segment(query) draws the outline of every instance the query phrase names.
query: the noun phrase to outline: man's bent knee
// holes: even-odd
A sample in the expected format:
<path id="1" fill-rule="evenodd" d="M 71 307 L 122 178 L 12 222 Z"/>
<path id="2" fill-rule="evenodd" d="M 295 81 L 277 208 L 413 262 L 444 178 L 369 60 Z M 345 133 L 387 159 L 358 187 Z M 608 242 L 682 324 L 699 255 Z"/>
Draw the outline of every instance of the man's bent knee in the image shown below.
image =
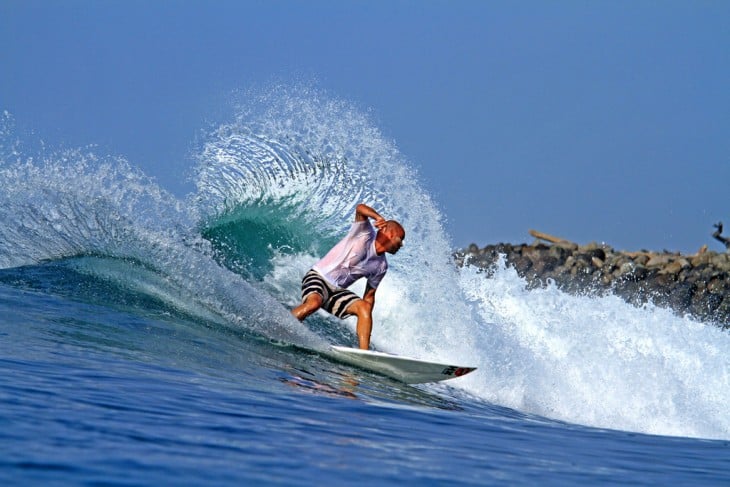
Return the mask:
<path id="1" fill-rule="evenodd" d="M 346 313 L 350 315 L 355 315 L 361 318 L 370 317 L 372 311 L 373 305 L 367 301 L 360 299 L 353 302 L 347 309 Z"/>
<path id="2" fill-rule="evenodd" d="M 304 301 L 306 303 L 318 309 L 322 306 L 323 301 L 323 297 L 317 293 L 313 293 L 308 295 Z"/>
<path id="3" fill-rule="evenodd" d="M 318 310 L 322 306 L 323 300 L 322 296 L 316 293 L 312 293 L 307 296 L 302 303 L 291 311 L 294 316 L 301 321 Z"/>

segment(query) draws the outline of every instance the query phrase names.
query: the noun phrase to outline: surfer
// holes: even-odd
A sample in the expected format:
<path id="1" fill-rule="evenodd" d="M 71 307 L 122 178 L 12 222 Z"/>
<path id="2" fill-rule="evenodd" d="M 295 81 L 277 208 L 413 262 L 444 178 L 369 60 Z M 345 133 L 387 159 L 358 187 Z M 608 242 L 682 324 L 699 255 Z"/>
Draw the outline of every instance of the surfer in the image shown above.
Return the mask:
<path id="1" fill-rule="evenodd" d="M 369 349 L 372 326 L 372 310 L 374 306 L 376 290 L 389 267 L 384 253 L 396 254 L 403 244 L 405 232 L 401 224 L 394 220 L 386 220 L 372 208 L 364 204 L 358 204 L 356 208 L 355 219 L 347 235 L 307 272 L 302 281 L 302 303 L 291 311 L 300 322 L 320 308 L 341 319 L 352 315 L 357 316 L 357 334 L 360 348 L 365 350 Z M 368 279 L 363 298 L 346 288 L 362 277 Z M 375 228 L 370 224 L 370 219 L 374 220 Z"/>

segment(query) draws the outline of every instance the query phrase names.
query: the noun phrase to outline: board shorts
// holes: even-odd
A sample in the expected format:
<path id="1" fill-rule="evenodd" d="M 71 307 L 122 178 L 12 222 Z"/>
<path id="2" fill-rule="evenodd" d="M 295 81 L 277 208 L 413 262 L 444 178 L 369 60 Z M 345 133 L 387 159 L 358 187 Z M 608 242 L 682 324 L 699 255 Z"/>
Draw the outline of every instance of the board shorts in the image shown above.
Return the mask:
<path id="1" fill-rule="evenodd" d="M 357 300 L 361 299 L 358 295 L 353 292 L 346 289 L 338 288 L 330 284 L 316 271 L 312 269 L 304 276 L 302 283 L 302 302 L 311 294 L 315 293 L 319 294 L 323 300 L 321 308 L 333 315 L 342 319 L 348 316 L 346 312 L 349 306 Z"/>

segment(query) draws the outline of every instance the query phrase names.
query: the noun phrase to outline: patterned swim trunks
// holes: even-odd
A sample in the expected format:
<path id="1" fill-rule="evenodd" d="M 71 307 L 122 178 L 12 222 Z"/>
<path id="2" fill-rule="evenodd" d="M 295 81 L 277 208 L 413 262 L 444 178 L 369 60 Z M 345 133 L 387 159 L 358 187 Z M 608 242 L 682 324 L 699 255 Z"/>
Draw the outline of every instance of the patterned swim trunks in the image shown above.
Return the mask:
<path id="1" fill-rule="evenodd" d="M 328 283 L 319 273 L 312 269 L 304 277 L 302 281 L 302 302 L 311 294 L 315 293 L 319 294 L 323 300 L 322 309 L 339 318 L 345 318 L 347 309 L 352 303 L 361 297 L 349 290 L 335 287 Z"/>

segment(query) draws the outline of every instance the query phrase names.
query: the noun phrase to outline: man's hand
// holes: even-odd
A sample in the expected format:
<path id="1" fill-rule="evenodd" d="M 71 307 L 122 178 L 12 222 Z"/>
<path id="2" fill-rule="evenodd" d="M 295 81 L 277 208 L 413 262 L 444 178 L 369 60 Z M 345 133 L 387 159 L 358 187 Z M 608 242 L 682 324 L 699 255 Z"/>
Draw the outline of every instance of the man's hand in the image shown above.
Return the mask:
<path id="1" fill-rule="evenodd" d="M 357 205 L 356 210 L 355 221 L 362 221 L 367 219 L 371 219 L 375 220 L 375 228 L 381 229 L 385 225 L 386 221 L 379 213 L 370 207 L 362 203 Z"/>

